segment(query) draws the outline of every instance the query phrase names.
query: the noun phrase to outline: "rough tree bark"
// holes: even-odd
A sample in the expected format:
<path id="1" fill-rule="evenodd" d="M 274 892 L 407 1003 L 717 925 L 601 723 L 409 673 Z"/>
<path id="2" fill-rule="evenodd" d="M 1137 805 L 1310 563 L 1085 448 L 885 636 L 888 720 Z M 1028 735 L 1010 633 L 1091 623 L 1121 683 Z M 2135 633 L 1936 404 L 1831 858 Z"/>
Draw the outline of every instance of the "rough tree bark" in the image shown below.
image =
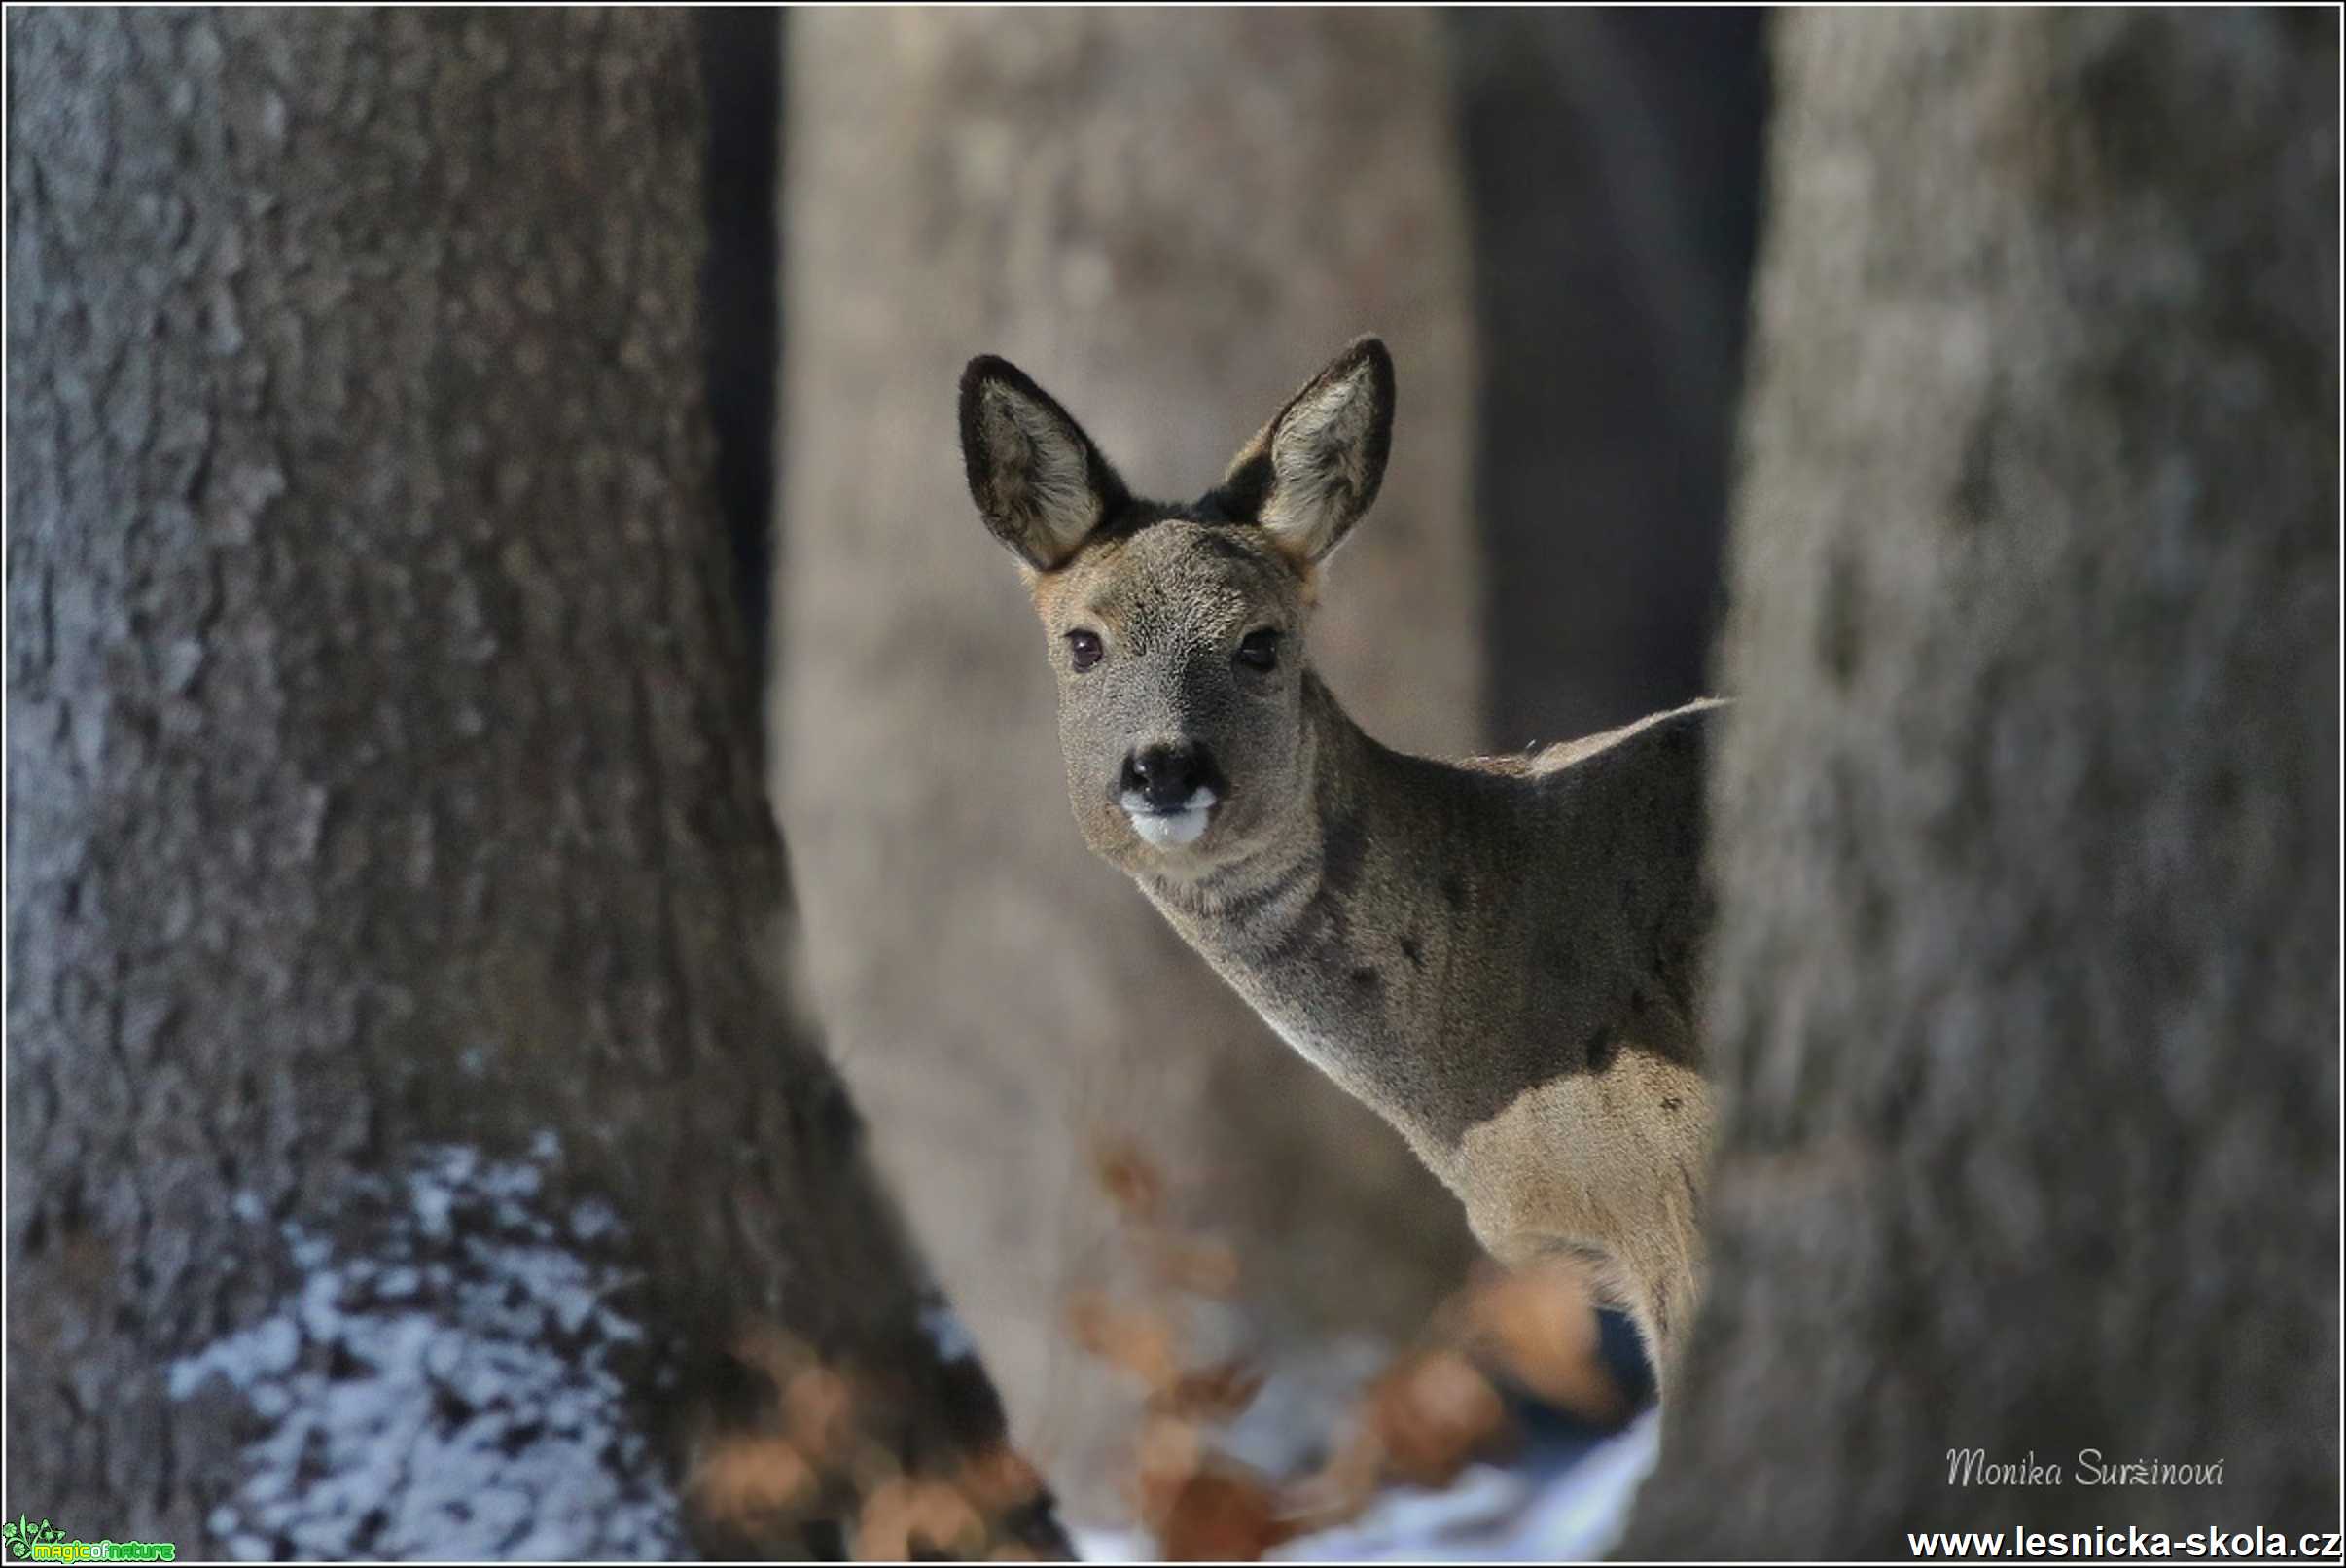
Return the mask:
<path id="1" fill-rule="evenodd" d="M 2335 1527 L 2337 1343 L 2337 18 L 2327 12 L 1926 12 L 1795 15 L 1780 30 L 1771 202 L 1723 683 L 1740 699 L 1715 789 L 1722 908 L 1709 1016 L 1729 1108 L 1715 1183 L 1713 1293 L 1624 1550 L 1633 1555 L 1902 1554 L 1913 1527 Z M 2115 1462 L 2222 1463 L 2221 1485 L 2091 1485 L 2084 1449 Z M 1949 1484 L 1951 1448 L 2062 1467 L 2061 1485 Z"/>
<path id="2" fill-rule="evenodd" d="M 793 1553 L 832 1544 L 859 1499 L 827 1458 L 927 1474 L 1000 1458 L 1000 1415 L 977 1364 L 955 1350 L 858 1150 L 857 1115 L 772 974 L 786 875 L 756 770 L 754 681 L 711 493 L 695 321 L 700 130 L 689 22 L 661 13 L 39 12 L 10 14 L 8 1402 L 13 1513 L 50 1517 L 68 1535 L 173 1539 L 194 1554 L 638 1556 L 712 1545 Z M 855 1390 L 853 1455 L 780 1430 L 768 1379 L 794 1377 L 794 1345 L 823 1357 Z M 1049 1534 L 1048 1514 L 996 1493 L 1005 1508 L 949 1544 Z"/>
<path id="3" fill-rule="evenodd" d="M 1458 1211 L 1392 1135 L 1278 1043 L 1114 872 L 1087 857 L 1067 810 L 1044 640 L 1006 558 L 970 509 L 952 425 L 955 380 L 972 353 L 1005 352 L 1064 398 L 1144 493 L 1197 494 L 1300 378 L 1360 331 L 1386 332 L 1402 368 L 1395 458 L 1374 515 L 1335 561 L 1316 648 L 1338 692 L 1382 737 L 1426 750 L 1474 746 L 1480 702 L 1479 569 L 1467 495 L 1473 389 L 1464 224 L 1438 30 L 1408 13 L 947 12 L 799 14 L 792 18 L 785 253 L 787 367 L 780 792 L 800 858 L 815 984 L 915 1226 L 998 1372 L 1020 1437 L 1047 1450 L 1092 1513 L 1112 1507 L 1099 1471 L 1120 1419 L 1114 1374 L 1085 1361 L 1063 1328 L 1068 1288 L 1114 1275 L 1109 1215 L 1086 1166 L 1094 1134 L 1136 1134 L 1168 1166 L 1200 1177 L 1191 1211 L 1236 1242 L 1245 1270 L 1243 1341 L 1409 1330 L 1471 1256 Z"/>

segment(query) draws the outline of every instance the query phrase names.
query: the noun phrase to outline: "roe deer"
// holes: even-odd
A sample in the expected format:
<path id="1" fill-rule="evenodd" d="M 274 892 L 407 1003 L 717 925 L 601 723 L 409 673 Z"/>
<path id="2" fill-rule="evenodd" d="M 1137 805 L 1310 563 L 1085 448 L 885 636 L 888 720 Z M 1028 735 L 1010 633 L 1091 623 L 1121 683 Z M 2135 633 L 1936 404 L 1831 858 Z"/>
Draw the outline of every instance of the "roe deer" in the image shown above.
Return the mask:
<path id="1" fill-rule="evenodd" d="M 1138 499 L 1067 411 L 1014 366 L 989 355 L 971 362 L 960 384 L 960 426 L 970 490 L 989 530 L 1020 559 L 1058 675 L 1060 735 L 1074 810 L 1089 847 L 1130 874 L 1176 929 L 1295 1049 L 1393 1123 L 1464 1203 L 1474 1234 L 1506 1265 L 1561 1249 L 1588 1262 L 1600 1292 L 1631 1314 L 1665 1377 L 1699 1289 L 1698 1217 L 1712 1114 L 1693 1016 L 1697 950 L 1706 920 L 1700 872 L 1708 700 L 1532 756 L 1439 762 L 1390 751 L 1355 726 L 1301 654 L 1319 566 L 1376 497 L 1388 454 L 1395 393 L 1391 356 L 1372 337 L 1356 342 L 1302 388 L 1240 452 L 1218 486 L 1188 506 Z"/>

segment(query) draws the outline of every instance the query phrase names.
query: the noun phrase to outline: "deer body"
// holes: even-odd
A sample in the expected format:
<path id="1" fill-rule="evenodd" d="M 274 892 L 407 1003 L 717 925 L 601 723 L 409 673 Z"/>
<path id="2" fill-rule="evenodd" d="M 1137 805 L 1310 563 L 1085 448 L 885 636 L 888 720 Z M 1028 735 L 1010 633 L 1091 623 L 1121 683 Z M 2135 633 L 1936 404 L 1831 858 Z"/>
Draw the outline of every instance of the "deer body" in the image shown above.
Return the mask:
<path id="1" fill-rule="evenodd" d="M 1443 763 L 1383 748 L 1353 723 L 1304 659 L 1280 658 L 1309 616 L 1317 564 L 1374 497 L 1393 410 L 1390 361 L 1369 339 L 1321 373 L 1240 455 L 1222 486 L 1187 508 L 1134 501 L 1065 411 L 1008 365 L 980 359 L 963 381 L 963 431 L 973 491 L 990 527 L 1024 559 L 1037 606 L 1060 650 L 1062 740 L 1077 817 L 1093 848 L 1127 871 L 1170 923 L 1292 1047 L 1390 1122 L 1461 1199 L 1475 1236 L 1504 1264 L 1563 1250 L 1590 1264 L 1601 1290 L 1632 1314 L 1665 1373 L 1698 1291 L 1700 1196 L 1711 1118 L 1694 1022 L 1695 967 L 1705 920 L 1700 875 L 1704 738 L 1717 703 L 1699 703 L 1534 756 Z"/>

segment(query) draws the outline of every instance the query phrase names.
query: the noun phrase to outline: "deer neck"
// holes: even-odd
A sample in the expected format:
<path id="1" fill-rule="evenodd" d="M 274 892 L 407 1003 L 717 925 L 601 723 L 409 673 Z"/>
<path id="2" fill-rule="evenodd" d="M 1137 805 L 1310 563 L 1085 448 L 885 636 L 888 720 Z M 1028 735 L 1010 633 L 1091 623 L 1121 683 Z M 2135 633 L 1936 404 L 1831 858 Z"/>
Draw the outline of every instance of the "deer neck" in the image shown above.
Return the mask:
<path id="1" fill-rule="evenodd" d="M 1434 1132 L 1421 1123 L 1423 1069 L 1383 995 L 1393 933 L 1433 889 L 1414 886 L 1428 858 L 1406 852 L 1411 830 L 1399 772 L 1414 764 L 1373 741 L 1351 720 L 1313 670 L 1304 673 L 1304 729 L 1299 756 L 1300 787 L 1246 852 L 1189 876 L 1138 875 L 1142 888 L 1180 934 L 1300 1053 L 1397 1125 L 1413 1144 L 1427 1145 Z"/>

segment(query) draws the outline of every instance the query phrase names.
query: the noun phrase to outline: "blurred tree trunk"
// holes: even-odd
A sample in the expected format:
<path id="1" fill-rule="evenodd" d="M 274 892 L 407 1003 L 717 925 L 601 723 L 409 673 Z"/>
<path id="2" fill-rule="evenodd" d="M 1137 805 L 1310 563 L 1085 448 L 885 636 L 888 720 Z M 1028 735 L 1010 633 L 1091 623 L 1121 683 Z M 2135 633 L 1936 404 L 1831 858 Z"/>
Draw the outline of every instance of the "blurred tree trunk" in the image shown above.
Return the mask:
<path id="1" fill-rule="evenodd" d="M 950 1340 L 859 1154 L 856 1113 L 772 974 L 786 873 L 756 771 L 754 682 L 712 495 L 696 345 L 700 125 L 689 21 L 656 13 L 42 12 L 9 16 L 10 474 L 8 1172 L 10 1513 L 51 1518 L 67 1536 L 173 1539 L 194 1554 L 658 1556 L 697 1544 L 790 1553 L 837 1544 L 857 1489 L 793 1486 L 794 1465 L 946 1473 L 975 1458 L 1014 1474 L 983 1374 Z M 759 1439 L 802 1348 L 850 1379 L 863 1449 Z M 1048 1511 L 1005 1482 L 994 1526 L 1049 1541 Z"/>
<path id="2" fill-rule="evenodd" d="M 1196 495 L 1298 382 L 1358 332 L 1383 330 L 1401 365 L 1394 463 L 1375 512 L 1335 563 L 1315 648 L 1334 686 L 1375 733 L 1415 749 L 1472 747 L 1480 705 L 1479 566 L 1468 491 L 1473 387 L 1464 222 L 1439 31 L 1415 13 L 950 12 L 795 15 L 789 63 L 780 792 L 800 853 L 817 991 L 914 1224 L 998 1372 L 1018 1432 L 1058 1455 L 1090 1512 L 1103 1512 L 1116 1385 L 1067 1341 L 1065 1292 L 1114 1271 L 1109 1213 L 1087 1167 L 1095 1135 L 1136 1134 L 1190 1186 L 1188 1210 L 1233 1239 L 1245 1270 L 1239 1345 L 1411 1328 L 1471 1255 L 1458 1210 L 1393 1135 L 1276 1041 L 1115 873 L 1086 855 L 1066 805 L 1046 647 L 1012 567 L 968 503 L 952 422 L 956 376 L 974 352 L 1005 352 L 1063 398 L 1144 494 Z"/>
<path id="3" fill-rule="evenodd" d="M 2326 12 L 1925 12 L 1795 15 L 1779 32 L 1773 181 L 1724 676 L 1740 702 L 1716 791 L 1722 906 L 1710 1015 L 1729 1107 L 1715 1193 L 1715 1286 L 1625 1550 L 1631 1555 L 1900 1554 L 1914 1527 L 2333 1527 L 2337 1503 L 2337 18 Z M 2221 1486 L 2091 1485 L 2084 1449 L 2109 1462 L 2222 1463 Z M 2062 1467 L 2061 1485 L 1949 1484 L 1950 1449 Z"/>
<path id="4" fill-rule="evenodd" d="M 1586 734 L 1707 694 L 1725 527 L 1728 456 L 1757 230 L 1765 88 L 1760 10 L 1461 7 L 1441 13 L 1454 49 L 1474 242 L 1479 380 L 1475 473 L 1483 548 L 1493 563 L 1488 598 L 1490 733 L 1501 749 Z"/>

